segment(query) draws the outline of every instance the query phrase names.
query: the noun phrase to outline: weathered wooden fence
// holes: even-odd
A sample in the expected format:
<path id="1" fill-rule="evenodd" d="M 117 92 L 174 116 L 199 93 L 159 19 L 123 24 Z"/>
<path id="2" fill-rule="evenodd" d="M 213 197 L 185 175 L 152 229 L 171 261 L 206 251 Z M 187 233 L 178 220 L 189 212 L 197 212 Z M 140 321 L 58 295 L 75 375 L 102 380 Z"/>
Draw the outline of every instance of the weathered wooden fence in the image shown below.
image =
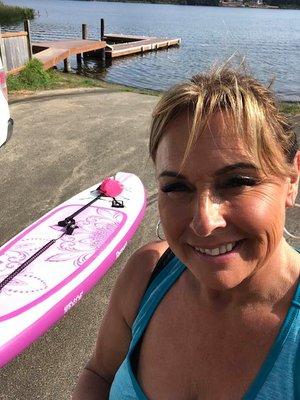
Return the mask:
<path id="1" fill-rule="evenodd" d="M 0 50 L 3 63 L 4 67 L 8 74 L 13 74 L 18 72 L 23 69 L 25 65 L 29 60 L 32 56 L 32 49 L 30 35 L 30 29 L 29 20 L 24 20 L 24 31 L 18 32 L 10 32 L 2 33 L 0 28 Z"/>
<path id="2" fill-rule="evenodd" d="M 6 64 L 5 67 L 8 73 L 14 73 L 19 72 L 28 61 L 30 57 L 29 55 L 28 42 L 28 33 L 24 31 L 25 32 L 16 32 L 2 33 L 1 38 L 2 44 L 1 49 L 4 49 L 4 58 L 2 54 L 2 56 L 5 60 L 4 63 Z"/>

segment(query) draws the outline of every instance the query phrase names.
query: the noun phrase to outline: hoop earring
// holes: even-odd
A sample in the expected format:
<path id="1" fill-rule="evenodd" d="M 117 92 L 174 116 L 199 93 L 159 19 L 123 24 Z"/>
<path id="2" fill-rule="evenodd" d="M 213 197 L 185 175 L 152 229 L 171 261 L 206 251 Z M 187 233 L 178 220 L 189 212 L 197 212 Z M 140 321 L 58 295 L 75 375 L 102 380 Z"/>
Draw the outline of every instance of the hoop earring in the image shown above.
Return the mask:
<path id="1" fill-rule="evenodd" d="M 284 227 L 284 232 L 289 236 L 292 238 L 300 240 L 300 236 L 296 236 L 292 234 Z M 295 202 L 294 207 L 296 207 L 300 208 L 300 204 L 296 203 Z"/>
<path id="2" fill-rule="evenodd" d="M 165 239 L 165 238 L 161 236 L 159 231 L 161 226 L 161 220 L 158 220 L 156 227 L 156 236 L 157 236 L 159 240 L 164 241 Z"/>

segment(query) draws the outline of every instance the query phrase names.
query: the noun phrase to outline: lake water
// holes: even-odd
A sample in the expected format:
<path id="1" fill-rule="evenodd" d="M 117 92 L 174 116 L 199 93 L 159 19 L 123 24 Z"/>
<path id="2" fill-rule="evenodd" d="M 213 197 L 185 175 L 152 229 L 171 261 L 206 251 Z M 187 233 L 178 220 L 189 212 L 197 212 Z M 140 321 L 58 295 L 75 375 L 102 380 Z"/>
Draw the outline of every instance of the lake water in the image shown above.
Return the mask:
<path id="1" fill-rule="evenodd" d="M 68 0 L 5 0 L 6 4 L 29 6 L 39 12 L 39 16 L 31 23 L 32 36 L 34 40 L 70 38 L 81 37 L 81 23 L 89 24 L 89 38 L 100 38 L 100 17 L 105 19 L 105 32 L 114 33 L 175 38 L 180 37 L 182 41 L 181 47 L 136 56 L 132 56 L 114 60 L 111 66 L 104 70 L 94 62 L 89 62 L 88 66 L 92 74 L 108 81 L 141 88 L 160 90 L 165 89 L 178 82 L 217 63 L 222 63 L 234 54 L 237 62 L 245 59 L 248 69 L 260 80 L 266 84 L 275 77 L 274 88 L 280 98 L 288 100 L 300 100 L 300 10 L 278 10 L 183 6 L 152 4 L 120 3 Z M 22 25 L 11 27 L 2 26 L 2 30 L 22 30 Z"/>

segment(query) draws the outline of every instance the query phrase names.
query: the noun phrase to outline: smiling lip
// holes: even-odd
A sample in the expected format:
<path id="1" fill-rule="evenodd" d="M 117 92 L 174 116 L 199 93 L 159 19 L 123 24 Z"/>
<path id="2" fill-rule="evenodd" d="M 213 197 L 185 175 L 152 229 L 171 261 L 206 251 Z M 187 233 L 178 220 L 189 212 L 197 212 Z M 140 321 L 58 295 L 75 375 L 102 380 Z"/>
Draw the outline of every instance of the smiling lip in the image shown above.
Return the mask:
<path id="1" fill-rule="evenodd" d="M 224 261 L 228 258 L 231 257 L 236 254 L 244 240 L 240 240 L 236 241 L 230 242 L 217 247 L 204 248 L 197 246 L 191 246 L 194 252 L 200 257 L 206 260 L 214 261 Z"/>

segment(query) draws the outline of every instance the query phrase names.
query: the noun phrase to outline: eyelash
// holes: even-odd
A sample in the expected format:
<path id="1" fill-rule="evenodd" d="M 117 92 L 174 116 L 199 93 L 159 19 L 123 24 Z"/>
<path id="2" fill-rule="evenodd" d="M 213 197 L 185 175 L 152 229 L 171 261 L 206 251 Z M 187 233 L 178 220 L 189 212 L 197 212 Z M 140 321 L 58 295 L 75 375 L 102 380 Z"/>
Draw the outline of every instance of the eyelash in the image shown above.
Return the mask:
<path id="1" fill-rule="evenodd" d="M 250 187 L 254 186 L 258 184 L 258 180 L 257 179 L 245 176 L 235 176 L 222 183 L 217 185 L 219 189 L 242 188 L 240 187 L 246 186 Z M 161 190 L 165 193 L 176 192 L 189 192 L 193 190 L 188 187 L 188 186 L 182 183 L 171 183 L 173 184 L 169 184 L 162 186 Z"/>
<path id="2" fill-rule="evenodd" d="M 220 184 L 219 187 L 223 189 L 224 188 L 237 188 L 245 186 L 251 187 L 256 185 L 258 184 L 258 180 L 257 179 L 245 176 L 235 176 L 231 178 L 230 178 L 226 181 L 225 182 Z"/>
<path id="3" fill-rule="evenodd" d="M 185 184 L 179 183 L 172 183 L 174 184 L 170 184 L 163 186 L 162 186 L 161 190 L 165 193 L 173 192 L 177 192 L 190 191 L 190 190 Z"/>

